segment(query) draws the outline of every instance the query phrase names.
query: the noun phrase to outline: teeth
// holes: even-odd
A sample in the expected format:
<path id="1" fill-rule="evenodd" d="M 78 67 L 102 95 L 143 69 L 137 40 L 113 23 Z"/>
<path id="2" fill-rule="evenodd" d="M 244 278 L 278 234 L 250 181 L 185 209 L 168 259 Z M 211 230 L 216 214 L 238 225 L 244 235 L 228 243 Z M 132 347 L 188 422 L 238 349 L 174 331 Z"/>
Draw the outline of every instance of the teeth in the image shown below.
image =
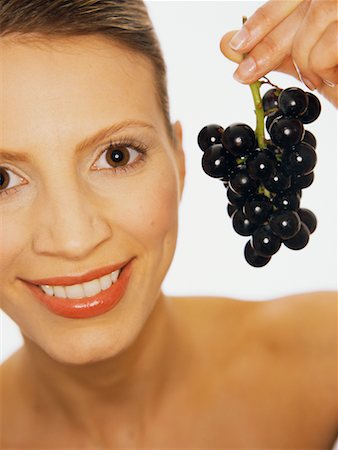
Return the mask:
<path id="1" fill-rule="evenodd" d="M 112 273 L 111 272 L 110 276 L 113 283 L 115 283 L 119 275 L 119 272 L 121 271 L 116 271 Z"/>
<path id="2" fill-rule="evenodd" d="M 112 279 L 110 274 L 108 275 L 106 275 L 100 278 L 99 280 L 101 288 L 101 290 L 104 290 L 109 288 L 112 284 Z"/>
<path id="3" fill-rule="evenodd" d="M 75 298 L 73 299 L 83 298 L 85 295 L 84 291 L 83 286 L 82 284 L 76 284 L 78 285 L 66 286 L 65 288 L 67 296 L 67 298 Z"/>
<path id="4" fill-rule="evenodd" d="M 80 284 L 73 285 L 69 286 L 60 286 L 40 285 L 40 288 L 48 295 L 62 298 L 77 299 L 86 297 L 90 297 L 97 294 L 103 290 L 110 288 L 112 284 L 116 282 L 120 274 L 120 270 L 117 271 L 94 280 Z"/>
<path id="5" fill-rule="evenodd" d="M 87 297 L 89 297 L 98 294 L 100 291 L 101 293 L 101 288 L 100 283 L 98 279 L 88 282 L 84 283 L 83 284 L 85 295 Z"/>
<path id="6" fill-rule="evenodd" d="M 55 286 L 54 288 L 53 286 L 54 292 L 54 294 L 56 297 L 67 298 L 65 288 L 62 286 Z"/>
<path id="7" fill-rule="evenodd" d="M 53 294 L 54 296 L 54 290 L 51 286 L 45 285 L 46 286 L 41 286 L 41 287 L 44 291 L 47 294 L 52 296 Z"/>

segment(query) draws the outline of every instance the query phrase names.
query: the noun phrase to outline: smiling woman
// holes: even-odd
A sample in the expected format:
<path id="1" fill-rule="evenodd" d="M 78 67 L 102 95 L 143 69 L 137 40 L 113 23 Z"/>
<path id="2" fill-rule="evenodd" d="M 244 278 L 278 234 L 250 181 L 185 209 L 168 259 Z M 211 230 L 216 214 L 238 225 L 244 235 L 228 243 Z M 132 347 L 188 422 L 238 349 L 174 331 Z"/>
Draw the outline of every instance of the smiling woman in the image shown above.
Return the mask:
<path id="1" fill-rule="evenodd" d="M 269 302 L 203 297 L 171 297 L 163 293 L 162 284 L 175 254 L 178 229 L 178 211 L 184 186 L 185 163 L 180 122 L 170 122 L 164 61 L 144 3 L 139 0 L 57 0 L 50 2 L 39 0 L 0 0 L 0 58 L 2 79 L 0 93 L 0 202 L 1 224 L 0 294 L 2 310 L 19 326 L 25 344 L 1 366 L 1 448 L 90 448 L 311 448 L 330 448 L 337 433 L 335 389 L 336 385 L 335 359 L 336 300 L 334 292 L 300 295 Z"/>

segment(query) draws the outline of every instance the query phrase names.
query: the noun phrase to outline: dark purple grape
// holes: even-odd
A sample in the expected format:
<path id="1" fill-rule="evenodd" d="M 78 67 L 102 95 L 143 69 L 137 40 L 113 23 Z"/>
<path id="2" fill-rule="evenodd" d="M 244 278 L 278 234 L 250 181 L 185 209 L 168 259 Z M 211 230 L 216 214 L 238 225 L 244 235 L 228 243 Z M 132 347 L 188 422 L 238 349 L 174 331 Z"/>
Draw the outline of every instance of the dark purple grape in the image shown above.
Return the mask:
<path id="1" fill-rule="evenodd" d="M 290 147 L 297 144 L 303 139 L 304 133 L 304 128 L 302 123 L 298 119 L 292 118 L 284 118 L 278 119 L 277 117 L 272 123 L 269 130 L 269 133 L 272 141 L 275 145 L 283 147 Z"/>
<path id="2" fill-rule="evenodd" d="M 264 187 L 271 192 L 276 193 L 286 190 L 291 187 L 291 178 L 287 173 L 285 169 L 281 165 L 277 165 L 276 173 L 269 179 L 264 182 Z"/>
<path id="3" fill-rule="evenodd" d="M 280 93 L 280 89 L 274 88 L 272 88 L 265 93 L 262 98 L 262 102 L 263 108 L 265 113 L 269 113 L 269 111 L 274 110 L 278 108 L 278 97 Z"/>
<path id="4" fill-rule="evenodd" d="M 250 155 L 247 159 L 246 163 L 249 176 L 253 179 L 262 181 L 271 178 L 276 172 L 276 166 L 277 162 L 275 156 L 268 150 L 263 151 L 256 151 Z"/>
<path id="5" fill-rule="evenodd" d="M 272 256 L 265 257 L 258 255 L 254 249 L 253 248 L 250 241 L 249 240 L 245 246 L 244 253 L 246 261 L 252 266 L 255 267 L 262 267 L 266 265 L 270 260 Z"/>
<path id="6" fill-rule="evenodd" d="M 301 220 L 299 216 L 296 212 L 289 210 L 280 210 L 282 211 L 277 211 L 272 214 L 269 220 L 269 222 L 272 232 L 278 237 L 283 240 L 292 238 L 297 234 L 300 229 L 301 225 Z"/>
<path id="7" fill-rule="evenodd" d="M 305 130 L 304 137 L 303 136 L 303 141 L 307 143 L 313 147 L 315 149 L 316 149 L 317 143 L 315 136 L 309 131 L 307 130 Z"/>
<path id="8" fill-rule="evenodd" d="M 266 117 L 266 122 L 265 126 L 267 131 L 270 132 L 270 127 L 272 123 L 275 119 L 279 119 L 284 118 L 284 117 L 283 113 L 279 110 L 276 111 L 271 113 Z"/>
<path id="9" fill-rule="evenodd" d="M 221 140 L 224 147 L 232 154 L 236 157 L 239 157 L 247 154 L 251 152 L 254 148 L 256 140 L 255 133 L 251 127 L 243 123 L 234 123 L 226 128 L 223 133 Z"/>
<path id="10" fill-rule="evenodd" d="M 257 180 L 262 181 L 267 180 L 273 176 L 276 172 L 277 161 L 274 155 L 268 150 L 258 151 L 251 154 L 248 158 L 246 162 L 247 170 L 248 168 L 248 173 L 253 180 Z"/>
<path id="11" fill-rule="evenodd" d="M 308 106 L 305 112 L 300 118 L 303 124 L 306 124 L 314 122 L 318 117 L 320 115 L 321 109 L 321 105 L 319 99 L 313 94 L 309 92 L 305 92 L 308 98 Z"/>
<path id="12" fill-rule="evenodd" d="M 211 146 L 205 150 L 202 159 L 202 167 L 205 173 L 211 177 L 220 178 L 224 179 L 225 181 L 235 166 L 235 162 L 232 156 L 227 153 L 221 144 L 216 144 Z"/>
<path id="13" fill-rule="evenodd" d="M 317 219 L 315 215 L 311 210 L 305 208 L 301 208 L 296 212 L 298 213 L 301 220 L 306 226 L 311 234 L 314 232 L 317 226 Z"/>
<path id="14" fill-rule="evenodd" d="M 224 130 L 220 125 L 214 124 L 210 124 L 201 129 L 198 135 L 198 144 L 201 150 L 204 151 L 209 147 L 212 145 L 221 143 L 221 140 L 222 134 Z"/>
<path id="15" fill-rule="evenodd" d="M 237 206 L 234 205 L 230 203 L 228 203 L 227 207 L 227 211 L 230 218 L 231 218 L 238 209 Z"/>
<path id="16" fill-rule="evenodd" d="M 280 147 L 279 147 L 272 143 L 272 141 L 267 141 L 267 150 L 274 156 L 277 161 L 279 160 L 283 153 L 283 149 Z"/>
<path id="17" fill-rule="evenodd" d="M 250 199 L 246 201 L 243 209 L 245 214 L 251 222 L 255 223 L 260 224 L 264 223 L 270 215 L 272 211 L 272 203 L 268 197 L 262 194 L 257 194 Z"/>
<path id="18" fill-rule="evenodd" d="M 232 190 L 233 190 L 238 194 L 246 197 L 251 194 L 255 192 L 258 186 L 258 182 L 254 180 L 249 176 L 247 171 L 245 167 L 241 167 L 243 168 L 238 169 L 236 173 L 232 177 L 229 184 Z"/>
<path id="19" fill-rule="evenodd" d="M 246 200 L 246 198 L 238 194 L 229 187 L 228 186 L 227 193 L 227 197 L 229 201 L 232 205 L 235 205 L 241 207 L 243 206 Z"/>
<path id="20" fill-rule="evenodd" d="M 235 231 L 239 234 L 243 236 L 248 236 L 252 234 L 255 230 L 257 227 L 257 225 L 250 221 L 247 217 L 243 212 L 242 210 L 237 210 L 234 214 L 232 218 L 233 220 L 233 227 Z"/>
<path id="21" fill-rule="evenodd" d="M 306 175 L 297 175 L 292 177 L 291 179 L 291 183 L 292 189 L 304 189 L 308 187 L 313 183 L 314 179 L 314 172 L 311 172 Z"/>
<path id="22" fill-rule="evenodd" d="M 286 167 L 289 174 L 292 175 L 306 175 L 313 171 L 317 161 L 317 156 L 315 150 L 308 144 L 304 142 L 300 142 L 291 149 L 283 154 L 283 158 L 282 160 Z"/>
<path id="23" fill-rule="evenodd" d="M 279 108 L 285 116 L 292 117 L 298 117 L 305 113 L 307 109 L 308 105 L 308 98 L 306 94 L 302 89 L 295 87 L 291 87 L 283 90 L 279 96 L 278 101 Z"/>
<path id="24" fill-rule="evenodd" d="M 286 191 L 294 192 L 293 193 L 297 195 L 298 195 L 299 199 L 303 198 L 302 197 L 302 193 L 303 194 L 301 189 L 295 190 L 292 186 L 291 188 Z"/>
<path id="25" fill-rule="evenodd" d="M 296 250 L 300 250 L 302 249 L 308 244 L 310 233 L 306 225 L 302 222 L 301 227 L 299 231 L 293 238 L 283 241 L 284 245 L 291 249 Z"/>
<path id="26" fill-rule="evenodd" d="M 292 210 L 296 211 L 299 207 L 300 203 L 300 195 L 296 192 L 294 192 L 290 190 L 286 191 L 284 191 L 277 194 L 273 201 L 274 206 L 279 210 Z"/>
<path id="27" fill-rule="evenodd" d="M 269 225 L 268 224 L 260 226 L 253 234 L 252 239 L 252 246 L 258 255 L 263 256 L 271 256 L 276 253 L 279 249 L 281 245 L 281 239 L 276 236 L 272 231 Z"/>

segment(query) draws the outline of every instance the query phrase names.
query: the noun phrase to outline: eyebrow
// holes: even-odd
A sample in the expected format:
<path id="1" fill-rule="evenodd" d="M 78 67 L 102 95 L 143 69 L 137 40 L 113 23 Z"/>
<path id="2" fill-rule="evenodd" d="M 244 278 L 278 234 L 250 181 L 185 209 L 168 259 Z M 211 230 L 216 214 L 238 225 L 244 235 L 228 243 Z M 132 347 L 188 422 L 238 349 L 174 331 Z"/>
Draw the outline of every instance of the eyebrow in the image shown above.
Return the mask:
<path id="1" fill-rule="evenodd" d="M 150 129 L 154 131 L 155 127 L 150 123 L 138 120 L 126 120 L 101 129 L 94 134 L 86 138 L 82 141 L 76 145 L 75 152 L 77 154 L 81 153 L 88 148 L 95 145 L 107 137 L 117 133 L 122 129 L 135 127 L 142 128 Z M 7 161 L 14 162 L 30 162 L 31 158 L 28 153 L 11 151 L 4 149 L 0 149 L 0 158 Z"/>

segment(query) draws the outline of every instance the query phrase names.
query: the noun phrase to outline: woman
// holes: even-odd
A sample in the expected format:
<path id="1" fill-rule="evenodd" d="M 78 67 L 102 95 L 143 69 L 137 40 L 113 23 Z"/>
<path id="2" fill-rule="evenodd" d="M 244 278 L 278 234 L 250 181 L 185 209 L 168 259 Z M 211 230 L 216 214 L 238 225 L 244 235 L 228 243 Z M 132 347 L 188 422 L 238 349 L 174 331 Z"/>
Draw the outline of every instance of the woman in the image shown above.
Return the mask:
<path id="1" fill-rule="evenodd" d="M 331 448 L 337 435 L 335 351 L 335 293 L 310 294 L 277 302 L 242 302 L 213 298 L 180 298 L 164 296 L 160 286 L 173 258 L 177 233 L 177 211 L 184 184 L 185 167 L 180 123 L 170 124 L 163 61 L 142 1 L 50 1 L 0 2 L 1 58 L 3 81 L 1 108 L 2 187 L 1 294 L 3 310 L 19 325 L 26 344 L 2 366 L 2 448 L 185 448 Z M 260 68 L 261 37 L 271 43 L 276 33 L 286 27 L 301 33 L 310 15 L 319 8 L 315 2 L 299 3 L 294 10 L 285 10 L 283 2 L 274 2 L 258 13 L 271 18 L 255 40 L 234 53 L 227 44 L 234 33 L 225 35 L 220 46 L 225 55 L 239 62 L 242 50 L 255 57 L 258 69 L 253 78 L 263 75 L 278 65 L 271 57 Z M 328 86 L 337 82 L 331 59 L 324 69 L 303 63 L 294 53 L 298 37 L 294 34 L 283 50 L 280 69 L 290 69 L 290 56 L 294 57 L 302 75 L 334 102 L 337 88 Z M 257 33 L 254 15 L 244 28 Z M 329 25 L 335 10 L 328 9 L 325 16 Z M 315 40 L 319 44 L 326 33 L 322 31 Z M 297 45 L 305 45 L 304 37 Z"/>

